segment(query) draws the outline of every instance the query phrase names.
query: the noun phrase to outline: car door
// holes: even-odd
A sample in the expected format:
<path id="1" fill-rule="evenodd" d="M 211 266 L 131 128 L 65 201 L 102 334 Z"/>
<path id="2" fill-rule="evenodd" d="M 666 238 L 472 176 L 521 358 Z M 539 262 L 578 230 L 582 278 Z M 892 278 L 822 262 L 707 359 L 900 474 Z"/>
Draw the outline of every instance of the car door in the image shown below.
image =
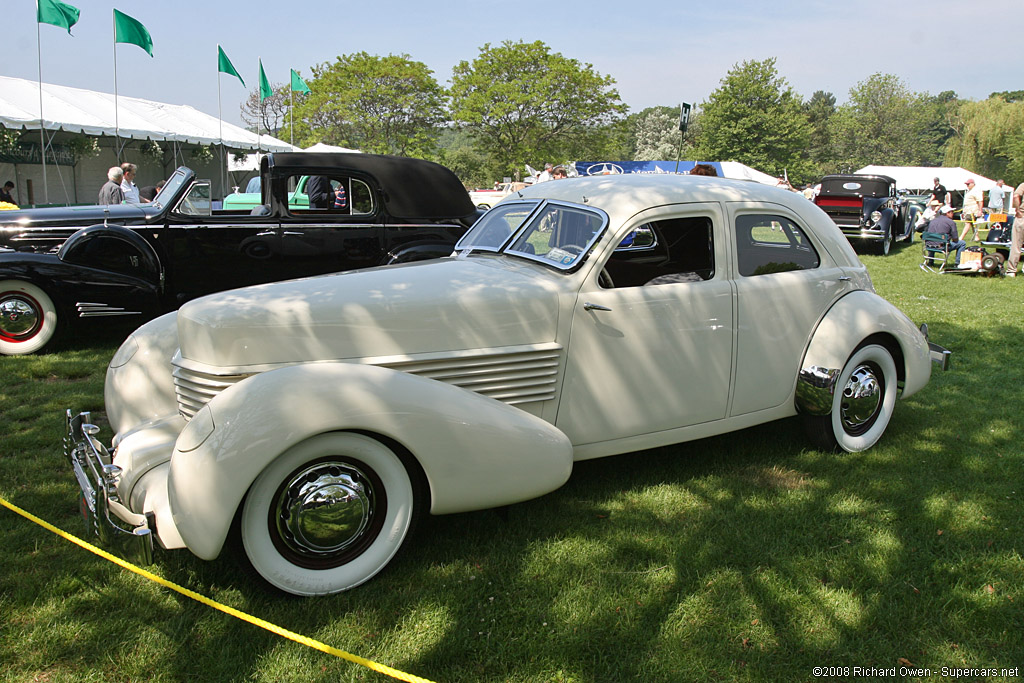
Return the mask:
<path id="1" fill-rule="evenodd" d="M 584 284 L 574 308 L 564 382 L 556 423 L 577 446 L 656 432 L 720 419 L 726 416 L 731 379 L 734 319 L 732 286 L 727 277 L 725 250 L 719 248 L 724 238 L 722 209 L 716 202 L 662 207 L 639 214 L 619 247 L 602 263 L 596 265 Z"/>
<path id="2" fill-rule="evenodd" d="M 782 206 L 736 202 L 728 204 L 736 246 L 737 342 L 735 390 L 730 415 L 741 415 L 776 407 L 791 399 L 804 350 L 819 319 L 835 300 L 850 287 L 848 276 L 831 261 L 826 250 L 814 243 L 813 236 L 794 214 Z"/>

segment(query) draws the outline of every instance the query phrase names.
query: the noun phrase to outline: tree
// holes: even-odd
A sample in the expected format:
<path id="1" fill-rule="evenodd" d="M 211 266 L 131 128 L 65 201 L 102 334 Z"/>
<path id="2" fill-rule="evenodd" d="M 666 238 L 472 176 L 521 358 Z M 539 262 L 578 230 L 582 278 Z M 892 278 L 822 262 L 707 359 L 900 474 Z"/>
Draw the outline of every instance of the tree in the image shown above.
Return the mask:
<path id="1" fill-rule="evenodd" d="M 249 93 L 247 98 L 240 106 L 240 116 L 253 132 L 261 132 L 276 135 L 280 129 L 287 113 L 289 100 L 289 84 L 277 83 L 272 85 L 272 95 L 264 100 L 260 99 L 259 87 L 255 88 Z"/>
<path id="2" fill-rule="evenodd" d="M 425 64 L 411 59 L 408 55 L 390 55 L 383 57 L 361 52 L 337 57 L 333 64 L 324 63 L 311 69 L 315 77 L 307 83 L 311 91 L 295 108 L 296 132 L 303 138 L 303 145 L 324 142 L 358 149 L 368 152 L 414 156 L 428 156 L 434 147 L 436 138 L 436 127 L 445 120 L 445 93 Z"/>
<path id="3" fill-rule="evenodd" d="M 1019 181 L 1024 180 L 1024 101 L 1009 102 L 998 95 L 979 102 L 963 102 L 950 117 L 954 133 L 947 146 L 945 160 L 947 165 L 964 167 L 988 177 Z"/>
<path id="4" fill-rule="evenodd" d="M 763 61 L 746 61 L 733 67 L 701 108 L 701 131 L 695 155 L 707 161 L 738 161 L 768 173 L 788 173 L 799 180 L 809 179 L 811 166 L 806 154 L 811 128 L 801 106 L 801 99 L 777 72 L 774 57 Z"/>
<path id="5" fill-rule="evenodd" d="M 627 110 L 614 87 L 614 79 L 597 73 L 592 66 L 551 51 L 541 40 L 531 43 L 505 41 L 496 48 L 486 43 L 473 63 L 463 61 L 454 67 L 450 91 L 452 119 L 465 126 L 486 154 L 495 159 L 503 174 L 518 171 L 527 163 L 536 164 L 555 159 L 577 158 L 614 145 L 616 129 L 613 125 Z"/>
<path id="6" fill-rule="evenodd" d="M 657 106 L 645 109 L 637 114 L 629 116 L 634 146 L 632 159 L 638 161 L 674 160 L 680 152 L 679 109 L 667 106 Z"/>
<path id="7" fill-rule="evenodd" d="M 834 170 L 851 171 L 868 164 L 921 166 L 936 146 L 935 131 L 929 129 L 931 111 L 926 97 L 911 92 L 899 78 L 890 74 L 877 73 L 851 87 L 849 102 L 838 109 L 830 123 Z"/>
<path id="8" fill-rule="evenodd" d="M 836 99 L 833 94 L 822 90 L 817 90 L 808 101 L 803 104 L 803 110 L 811 127 L 808 150 L 810 158 L 819 168 L 825 164 L 831 155 L 831 140 L 829 132 L 829 123 L 836 110 Z"/>

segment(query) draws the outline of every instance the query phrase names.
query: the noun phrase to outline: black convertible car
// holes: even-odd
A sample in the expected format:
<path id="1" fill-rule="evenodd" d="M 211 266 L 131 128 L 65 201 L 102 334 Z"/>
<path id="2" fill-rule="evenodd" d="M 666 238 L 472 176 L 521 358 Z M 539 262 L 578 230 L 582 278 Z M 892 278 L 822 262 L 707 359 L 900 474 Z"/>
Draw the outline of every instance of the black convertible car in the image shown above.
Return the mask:
<path id="1" fill-rule="evenodd" d="M 0 212 L 0 355 L 27 354 L 42 349 L 65 331 L 90 319 L 130 318 L 136 326 L 193 298 L 218 291 L 278 280 L 445 256 L 482 211 L 475 208 L 457 177 L 445 167 L 422 160 L 381 155 L 284 153 L 267 155 L 261 162 L 262 205 L 251 211 L 212 210 L 210 181 L 198 179 L 189 168 L 178 168 L 151 204 L 75 207 Z M 328 201 L 294 206 L 294 194 L 304 178 L 330 195 Z"/>
<path id="2" fill-rule="evenodd" d="M 825 176 L 821 181 L 820 190 L 815 198 L 815 203 L 828 214 L 845 235 L 853 242 L 862 241 L 875 242 L 881 254 L 888 255 L 893 241 L 913 241 L 914 225 L 921 207 L 897 191 L 895 180 L 889 176 L 877 175 L 843 174 Z"/>

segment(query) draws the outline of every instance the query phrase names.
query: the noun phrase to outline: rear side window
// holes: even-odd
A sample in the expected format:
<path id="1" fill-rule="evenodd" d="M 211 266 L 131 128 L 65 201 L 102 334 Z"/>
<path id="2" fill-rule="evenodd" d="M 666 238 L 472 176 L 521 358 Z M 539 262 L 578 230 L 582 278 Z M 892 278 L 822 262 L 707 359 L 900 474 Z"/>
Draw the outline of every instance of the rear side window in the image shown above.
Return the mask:
<path id="1" fill-rule="evenodd" d="M 288 179 L 289 190 L 288 199 L 289 214 L 319 213 L 333 215 L 367 216 L 375 212 L 373 194 L 368 185 L 360 179 L 339 175 L 327 176 L 295 176 Z"/>
<path id="2" fill-rule="evenodd" d="M 784 216 L 761 214 L 748 214 L 737 217 L 736 224 L 737 253 L 740 276 L 757 276 L 775 273 L 817 268 L 820 264 L 820 257 L 803 229 Z"/>

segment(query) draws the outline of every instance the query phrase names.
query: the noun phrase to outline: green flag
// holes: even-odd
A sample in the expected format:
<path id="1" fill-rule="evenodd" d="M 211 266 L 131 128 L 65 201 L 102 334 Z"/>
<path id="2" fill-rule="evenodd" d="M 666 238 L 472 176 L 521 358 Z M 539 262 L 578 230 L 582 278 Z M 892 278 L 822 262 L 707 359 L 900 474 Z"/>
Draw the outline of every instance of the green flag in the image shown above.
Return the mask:
<path id="1" fill-rule="evenodd" d="M 239 79 L 243 86 L 245 86 L 244 81 L 233 65 L 219 44 L 218 46 L 218 71 L 224 73 L 235 76 Z"/>
<path id="2" fill-rule="evenodd" d="M 58 0 L 37 0 L 37 19 L 39 23 L 46 23 L 67 29 L 68 33 L 71 34 L 71 28 L 78 22 L 80 14 L 80 10 L 72 5 L 61 2 Z"/>
<path id="3" fill-rule="evenodd" d="M 153 44 L 151 36 L 143 24 L 131 17 L 115 9 L 114 10 L 115 43 L 127 43 L 137 45 L 153 56 Z"/>
<path id="4" fill-rule="evenodd" d="M 291 71 L 291 90 L 293 91 L 307 94 L 311 92 L 308 86 L 293 68 Z"/>
<path id="5" fill-rule="evenodd" d="M 259 61 L 259 82 L 260 100 L 261 102 L 267 98 L 271 97 L 273 93 L 262 64 L 261 58 Z"/>

